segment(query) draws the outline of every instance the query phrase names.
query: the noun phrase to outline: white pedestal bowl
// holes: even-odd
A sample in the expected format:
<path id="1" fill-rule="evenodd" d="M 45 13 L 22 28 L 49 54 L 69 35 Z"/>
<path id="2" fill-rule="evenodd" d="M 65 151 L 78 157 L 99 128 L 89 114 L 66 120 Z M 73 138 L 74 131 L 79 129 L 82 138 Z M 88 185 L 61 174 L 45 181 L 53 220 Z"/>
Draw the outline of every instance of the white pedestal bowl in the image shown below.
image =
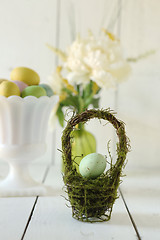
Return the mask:
<path id="1" fill-rule="evenodd" d="M 47 187 L 42 184 L 37 182 L 32 179 L 28 171 L 28 166 L 31 161 L 45 153 L 46 147 L 45 140 L 48 126 L 48 122 L 51 110 L 58 100 L 58 96 L 54 96 L 50 97 L 44 96 L 38 98 L 30 96 L 23 98 L 16 96 L 7 97 L 0 96 L 0 158 L 8 162 L 9 166 L 9 171 L 8 175 L 5 179 L 0 182 L 0 196 L 6 197 L 7 196 L 29 196 L 46 195 L 48 191 Z"/>

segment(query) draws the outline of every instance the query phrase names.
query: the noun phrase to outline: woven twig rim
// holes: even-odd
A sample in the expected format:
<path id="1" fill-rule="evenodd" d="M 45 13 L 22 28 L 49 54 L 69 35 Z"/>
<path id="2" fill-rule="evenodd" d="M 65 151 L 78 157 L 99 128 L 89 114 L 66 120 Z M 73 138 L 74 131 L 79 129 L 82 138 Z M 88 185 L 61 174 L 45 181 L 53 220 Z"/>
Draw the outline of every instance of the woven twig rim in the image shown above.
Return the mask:
<path id="1" fill-rule="evenodd" d="M 83 221 L 91 221 L 90 218 L 95 218 L 99 220 L 109 220 L 111 215 L 113 203 L 117 197 L 117 189 L 120 183 L 120 178 L 126 157 L 127 153 L 129 150 L 129 142 L 125 132 L 125 126 L 123 122 L 117 119 L 110 109 L 100 110 L 90 109 L 92 110 L 87 110 L 71 118 L 68 122 L 66 127 L 63 132 L 62 139 L 62 148 L 64 167 L 64 182 L 67 188 L 67 191 L 72 208 L 72 215 L 77 219 Z M 99 177 L 95 179 L 88 179 L 84 178 L 77 172 L 75 167 L 73 164 L 72 153 L 71 134 L 77 124 L 81 123 L 85 123 L 94 118 L 103 119 L 108 121 L 112 124 L 116 131 L 119 141 L 117 144 L 117 161 L 106 173 Z M 105 214 L 107 210 L 108 214 Z"/>

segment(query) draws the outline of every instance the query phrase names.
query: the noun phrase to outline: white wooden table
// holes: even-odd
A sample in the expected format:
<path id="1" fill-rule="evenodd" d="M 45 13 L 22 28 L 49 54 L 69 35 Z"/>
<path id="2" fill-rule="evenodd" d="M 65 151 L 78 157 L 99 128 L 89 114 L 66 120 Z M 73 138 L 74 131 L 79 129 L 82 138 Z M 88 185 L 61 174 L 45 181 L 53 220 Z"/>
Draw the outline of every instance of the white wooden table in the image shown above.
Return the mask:
<path id="1" fill-rule="evenodd" d="M 66 202 L 62 195 L 64 194 L 62 188 L 63 185 L 61 173 L 59 167 L 40 165 L 36 164 L 31 167 L 31 174 L 38 180 L 44 181 L 46 185 L 51 185 L 54 190 L 53 196 L 47 197 L 38 197 L 4 198 L 0 198 L 0 240 L 64 240 L 62 239 L 69 240 L 109 240 L 114 239 L 121 240 L 144 239 L 149 240 L 153 239 L 158 240 L 160 239 L 160 171 L 145 171 L 141 172 L 133 171 L 129 171 L 124 179 L 120 189 L 120 196 L 115 203 L 110 221 L 101 223 L 82 223 L 72 218 L 71 213 L 71 209 L 66 207 Z M 6 165 L 0 165 L 0 179 L 6 174 L 7 170 Z"/>

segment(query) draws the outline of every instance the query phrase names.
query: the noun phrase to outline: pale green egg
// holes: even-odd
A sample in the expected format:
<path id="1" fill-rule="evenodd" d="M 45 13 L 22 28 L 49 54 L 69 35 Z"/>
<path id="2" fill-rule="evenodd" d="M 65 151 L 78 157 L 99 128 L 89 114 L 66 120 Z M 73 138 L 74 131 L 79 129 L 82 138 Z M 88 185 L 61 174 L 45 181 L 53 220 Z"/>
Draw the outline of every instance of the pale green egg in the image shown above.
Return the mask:
<path id="1" fill-rule="evenodd" d="M 24 89 L 21 94 L 22 99 L 23 98 L 27 96 L 34 96 L 38 98 L 42 96 L 46 96 L 47 95 L 45 89 L 41 87 L 34 85 L 33 86 L 29 86 Z"/>
<path id="2" fill-rule="evenodd" d="M 97 153 L 93 153 L 89 154 L 82 159 L 79 166 L 79 171 L 82 176 L 87 178 L 91 178 L 93 179 L 101 175 L 104 171 L 106 167 L 106 161 L 105 157 L 101 154 Z"/>

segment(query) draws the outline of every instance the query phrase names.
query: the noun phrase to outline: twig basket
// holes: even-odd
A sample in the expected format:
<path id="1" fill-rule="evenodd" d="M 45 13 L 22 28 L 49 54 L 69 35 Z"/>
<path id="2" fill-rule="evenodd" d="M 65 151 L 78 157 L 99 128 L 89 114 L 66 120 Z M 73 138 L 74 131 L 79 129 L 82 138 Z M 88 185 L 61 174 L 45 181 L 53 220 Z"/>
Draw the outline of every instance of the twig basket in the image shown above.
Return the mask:
<path id="1" fill-rule="evenodd" d="M 113 205 L 117 197 L 117 190 L 121 180 L 120 179 L 125 162 L 127 152 L 129 151 L 129 142 L 127 137 L 125 133 L 124 123 L 116 118 L 111 112 L 110 109 L 103 110 L 99 110 L 91 109 L 92 110 L 87 110 L 71 118 L 63 132 L 62 139 L 62 147 L 64 167 L 65 167 L 63 179 L 66 187 L 66 192 L 67 192 L 72 209 L 72 216 L 77 219 L 81 221 L 87 221 L 91 222 L 96 221 L 106 221 L 110 219 Z M 116 131 L 119 140 L 117 144 L 117 160 L 115 164 L 110 166 L 110 169 L 100 176 L 95 179 L 91 179 L 83 178 L 77 171 L 73 163 L 74 159 L 72 159 L 71 134 L 77 124 L 81 123 L 85 123 L 89 120 L 94 118 L 103 119 L 108 121 L 112 124 Z"/>

